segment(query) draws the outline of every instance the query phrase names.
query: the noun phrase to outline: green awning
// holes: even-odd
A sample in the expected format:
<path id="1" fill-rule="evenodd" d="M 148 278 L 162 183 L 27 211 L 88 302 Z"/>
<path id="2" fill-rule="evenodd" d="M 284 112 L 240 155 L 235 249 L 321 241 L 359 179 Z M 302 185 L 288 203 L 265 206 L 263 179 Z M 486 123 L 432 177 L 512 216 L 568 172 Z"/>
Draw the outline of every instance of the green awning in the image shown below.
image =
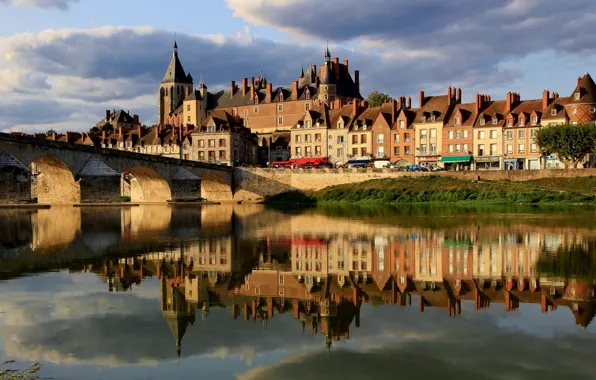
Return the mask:
<path id="1" fill-rule="evenodd" d="M 470 161 L 472 157 L 470 156 L 452 156 L 448 157 L 442 157 L 440 161 L 440 162 L 447 163 L 461 163 L 468 162 Z"/>

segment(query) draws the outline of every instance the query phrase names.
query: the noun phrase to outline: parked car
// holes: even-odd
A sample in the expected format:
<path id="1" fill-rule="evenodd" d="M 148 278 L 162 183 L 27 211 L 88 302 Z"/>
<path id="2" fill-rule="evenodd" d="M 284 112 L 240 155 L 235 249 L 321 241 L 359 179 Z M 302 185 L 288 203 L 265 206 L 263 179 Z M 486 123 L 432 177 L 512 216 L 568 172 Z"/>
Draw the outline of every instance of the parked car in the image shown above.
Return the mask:
<path id="1" fill-rule="evenodd" d="M 375 169 L 388 168 L 392 167 L 390 160 L 375 160 L 373 164 L 373 166 Z"/>
<path id="2" fill-rule="evenodd" d="M 411 165 L 408 167 L 408 171 L 413 172 L 428 172 L 429 170 L 428 168 L 423 166 L 417 165 Z"/>
<path id="3" fill-rule="evenodd" d="M 436 164 L 432 164 L 428 166 L 428 168 L 429 170 L 434 172 L 441 171 L 445 171 L 445 169 Z"/>

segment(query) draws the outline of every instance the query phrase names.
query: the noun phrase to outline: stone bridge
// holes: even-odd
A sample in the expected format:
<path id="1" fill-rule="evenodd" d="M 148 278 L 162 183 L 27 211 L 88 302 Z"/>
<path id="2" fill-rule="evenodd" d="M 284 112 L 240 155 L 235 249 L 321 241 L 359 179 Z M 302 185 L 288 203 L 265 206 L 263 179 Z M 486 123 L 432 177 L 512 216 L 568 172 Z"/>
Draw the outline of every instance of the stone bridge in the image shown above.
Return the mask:
<path id="1" fill-rule="evenodd" d="M 122 194 L 130 196 L 132 202 L 143 203 L 158 203 L 170 201 L 189 201 L 201 198 L 211 201 L 231 201 L 233 197 L 233 168 L 218 165 L 88 146 L 40 139 L 24 136 L 0 133 L 0 204 L 27 203 L 36 197 L 39 204 L 120 203 Z"/>

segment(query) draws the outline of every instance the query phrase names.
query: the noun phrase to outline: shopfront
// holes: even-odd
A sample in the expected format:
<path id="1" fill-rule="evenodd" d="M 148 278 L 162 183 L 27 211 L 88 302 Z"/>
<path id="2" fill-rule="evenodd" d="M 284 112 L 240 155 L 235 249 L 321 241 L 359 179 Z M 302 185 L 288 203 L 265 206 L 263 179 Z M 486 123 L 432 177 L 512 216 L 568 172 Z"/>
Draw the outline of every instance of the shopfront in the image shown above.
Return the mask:
<path id="1" fill-rule="evenodd" d="M 469 156 L 454 156 L 442 157 L 440 161 L 444 166 L 445 170 L 463 171 L 467 171 L 471 170 L 471 161 L 472 157 L 468 155 Z"/>
<path id="2" fill-rule="evenodd" d="M 424 157 L 419 157 L 419 165 L 425 167 L 427 167 L 438 166 L 438 165 L 440 161 L 440 157 L 438 156 L 422 156 Z"/>
<path id="3" fill-rule="evenodd" d="M 564 166 L 556 156 L 549 156 L 545 157 L 545 168 L 548 169 L 559 169 L 564 168 Z"/>
<path id="4" fill-rule="evenodd" d="M 475 158 L 476 166 L 476 170 L 499 170 L 500 168 L 500 157 L 496 156 L 488 156 L 486 157 L 477 157 Z"/>
<path id="5" fill-rule="evenodd" d="M 525 160 L 523 159 L 504 159 L 503 162 L 504 170 L 522 170 L 526 169 L 525 164 Z"/>

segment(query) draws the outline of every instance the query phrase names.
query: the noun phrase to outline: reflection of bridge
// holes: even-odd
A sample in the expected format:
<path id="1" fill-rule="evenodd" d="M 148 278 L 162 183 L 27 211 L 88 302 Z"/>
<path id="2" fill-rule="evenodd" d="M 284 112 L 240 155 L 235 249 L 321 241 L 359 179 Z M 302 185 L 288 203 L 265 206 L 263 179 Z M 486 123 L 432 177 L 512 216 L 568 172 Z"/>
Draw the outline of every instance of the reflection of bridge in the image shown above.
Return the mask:
<path id="1" fill-rule="evenodd" d="M 91 146 L 38 139 L 30 137 L 0 133 L 0 203 L 17 203 L 28 202 L 35 197 L 39 203 L 60 204 L 93 203 L 120 203 L 122 192 L 121 180 L 123 175 L 130 179 L 130 196 L 134 202 L 164 202 L 170 200 L 195 200 L 201 198 L 213 201 L 224 201 L 232 199 L 232 168 L 210 164 L 101 148 Z M 34 196 L 32 196 L 31 175 L 33 170 Z"/>

